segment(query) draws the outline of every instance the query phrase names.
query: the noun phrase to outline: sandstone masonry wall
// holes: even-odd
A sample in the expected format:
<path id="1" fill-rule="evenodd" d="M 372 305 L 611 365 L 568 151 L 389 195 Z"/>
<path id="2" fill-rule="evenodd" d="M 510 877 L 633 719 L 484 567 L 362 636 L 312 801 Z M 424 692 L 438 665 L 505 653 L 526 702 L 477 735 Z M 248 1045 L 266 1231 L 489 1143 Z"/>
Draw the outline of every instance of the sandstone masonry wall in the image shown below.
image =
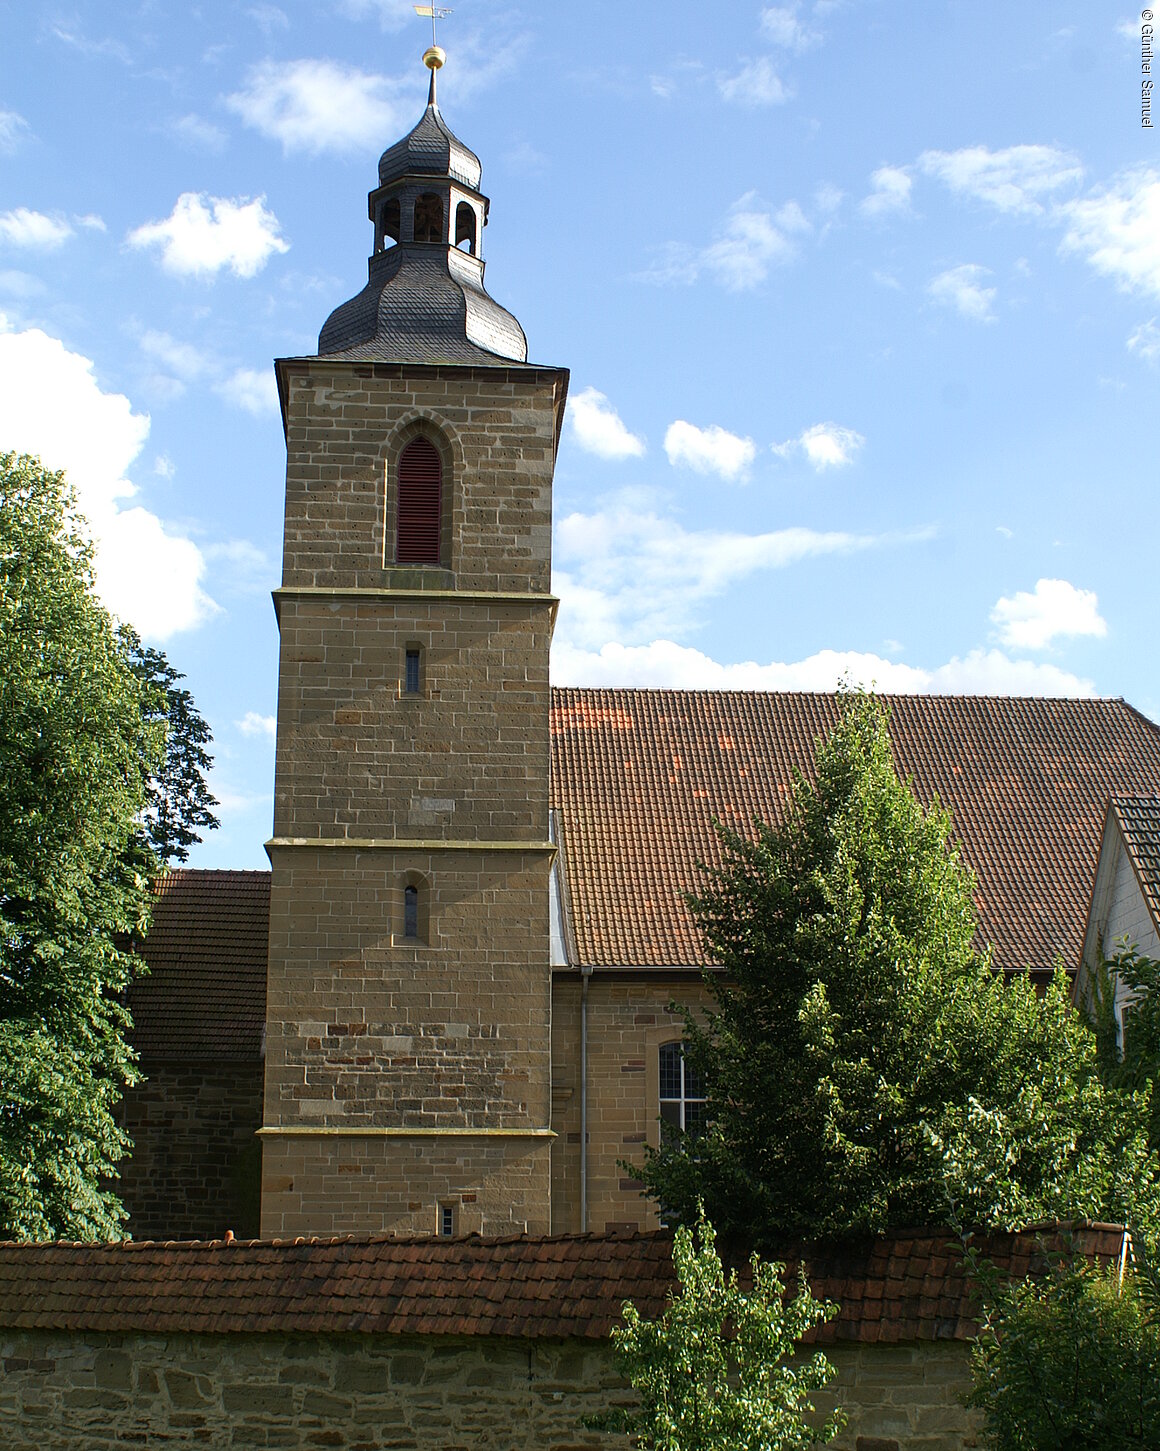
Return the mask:
<path id="1" fill-rule="evenodd" d="M 624 1396 L 607 1342 L 399 1336 L 96 1336 L 0 1332 L 0 1426 L 6 1451 L 119 1451 L 126 1445 L 284 1448 L 294 1451 L 323 1447 L 352 1451 L 574 1451 L 614 1445 L 619 1439 L 582 1430 L 579 1418 Z M 836 1451 L 959 1451 L 976 1443 L 960 1397 L 967 1384 L 967 1350 L 959 1342 L 916 1345 L 838 1347 L 828 1352 L 839 1373 L 835 1395 L 851 1418 Z"/>
<path id="2" fill-rule="evenodd" d="M 261 1148 L 256 1133 L 261 1124 L 263 1072 L 262 1062 L 180 1063 L 144 1061 L 145 1080 L 126 1091 L 121 1107 L 121 1123 L 134 1141 L 132 1155 L 124 1161 L 115 1187 L 129 1212 L 128 1233 L 135 1239 L 220 1239 L 228 1228 L 240 1239 L 258 1235 Z"/>
<path id="3" fill-rule="evenodd" d="M 588 1007 L 588 1229 L 595 1232 L 618 1228 L 656 1229 L 660 1223 L 652 1201 L 642 1197 L 639 1181 L 620 1164 L 642 1161 L 644 1145 L 659 1142 L 659 1047 L 681 1038 L 681 1017 L 668 1009 L 672 1000 L 700 1009 L 709 999 L 698 972 L 629 975 L 597 972 L 590 977 Z M 557 972 L 553 982 L 552 1050 L 553 1126 L 557 1133 L 552 1152 L 553 1233 L 580 1232 L 580 980 L 577 974 Z"/>
<path id="4" fill-rule="evenodd" d="M 322 359 L 286 362 L 287 477 L 275 787 L 263 1144 L 263 1235 L 326 1234 L 352 1230 L 432 1233 L 450 1208 L 455 1231 L 550 1228 L 549 701 L 551 482 L 563 375 L 555 370 L 351 364 Z M 438 564 L 396 566 L 397 455 L 421 433 L 443 458 L 442 544 Z M 418 690 L 406 688 L 407 652 L 419 655 Z"/>

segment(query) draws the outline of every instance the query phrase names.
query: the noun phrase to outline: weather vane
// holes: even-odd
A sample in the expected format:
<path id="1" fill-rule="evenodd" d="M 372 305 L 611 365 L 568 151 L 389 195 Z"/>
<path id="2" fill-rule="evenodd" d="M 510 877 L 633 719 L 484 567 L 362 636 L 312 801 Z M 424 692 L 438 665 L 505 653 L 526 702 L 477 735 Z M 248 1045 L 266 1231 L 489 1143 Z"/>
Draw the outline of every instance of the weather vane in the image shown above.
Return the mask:
<path id="1" fill-rule="evenodd" d="M 437 47 L 437 36 L 436 31 L 437 21 L 446 17 L 452 13 L 452 9 L 435 5 L 414 5 L 413 9 L 418 16 L 431 19 L 432 25 L 432 46 Z"/>

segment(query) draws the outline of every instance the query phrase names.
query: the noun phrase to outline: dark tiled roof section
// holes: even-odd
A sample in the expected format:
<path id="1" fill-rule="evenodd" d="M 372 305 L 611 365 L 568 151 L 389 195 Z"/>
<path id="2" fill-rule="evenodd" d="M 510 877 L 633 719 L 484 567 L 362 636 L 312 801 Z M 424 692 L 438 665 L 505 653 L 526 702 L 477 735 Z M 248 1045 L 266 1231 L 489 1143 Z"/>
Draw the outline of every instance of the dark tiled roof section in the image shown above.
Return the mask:
<path id="1" fill-rule="evenodd" d="M 527 342 L 519 322 L 490 296 L 483 283 L 483 263 L 452 248 L 426 243 L 400 243 L 370 258 L 366 288 L 331 313 L 320 333 L 318 354 L 342 358 L 424 363 L 521 364 L 527 361 Z"/>
<path id="2" fill-rule="evenodd" d="M 494 1240 L 394 1239 L 382 1236 L 309 1241 L 0 1245 L 0 1329 L 99 1333 L 361 1333 L 601 1339 L 619 1319 L 622 1303 L 630 1299 L 646 1319 L 660 1315 L 674 1286 L 670 1239 L 665 1233 Z M 958 1246 L 943 1233 L 902 1231 L 860 1248 L 814 1253 L 806 1259 L 814 1293 L 841 1302 L 840 1315 L 816 1334 L 820 1341 L 892 1342 L 968 1338 L 975 1332 L 972 1294 Z M 1018 1278 L 1046 1263 L 1040 1234 L 996 1235 L 979 1245 L 1001 1271 Z M 1067 1245 L 1104 1263 L 1116 1263 L 1124 1239 L 1120 1228 L 1085 1225 L 1071 1232 Z M 796 1259 L 790 1258 L 787 1284 L 796 1286 Z"/>
<path id="3" fill-rule="evenodd" d="M 966 1266 L 960 1241 L 943 1230 L 896 1231 L 861 1246 L 825 1250 L 816 1248 L 786 1257 L 786 1285 L 795 1288 L 799 1263 L 804 1262 L 813 1294 L 839 1304 L 839 1313 L 807 1338 L 815 1342 L 895 1343 L 922 1340 L 970 1340 L 978 1333 L 976 1292 Z M 972 1248 L 1004 1277 L 1013 1281 L 1043 1274 L 1053 1257 L 1079 1255 L 1105 1268 L 1119 1265 L 1127 1241 L 1122 1227 L 1104 1224 L 1035 1227 L 1018 1233 L 996 1233 L 976 1237 Z"/>
<path id="4" fill-rule="evenodd" d="M 477 193 L 481 180 L 481 166 L 478 157 L 456 137 L 447 125 L 437 105 L 429 103 L 423 115 L 412 131 L 384 151 L 378 163 L 379 184 L 384 186 L 411 174 L 448 176 Z"/>
<path id="5" fill-rule="evenodd" d="M 1160 931 L 1160 795 L 1140 795 L 1136 796 L 1116 796 L 1111 803 L 1128 854 L 1145 900 L 1158 931 Z"/>
<path id="6" fill-rule="evenodd" d="M 178 870 L 165 873 L 157 884 L 151 929 L 141 951 L 151 971 L 130 987 L 129 1002 L 134 1022 L 131 1040 L 143 1058 L 182 1061 L 254 1061 L 261 1056 L 264 1024 L 269 912 L 270 874 L 258 871 Z"/>
<path id="7" fill-rule="evenodd" d="M 833 730 L 841 700 L 836 694 L 643 690 L 555 689 L 552 716 L 553 764 L 552 799 L 567 860 L 571 921 L 582 964 L 668 966 L 700 963 L 703 949 L 681 893 L 701 885 L 697 863 L 720 860 L 713 817 L 745 833 L 754 819 L 777 820 L 784 808 L 795 768 L 809 772 L 817 739 Z M 1160 729 L 1120 700 L 929 696 L 887 696 L 896 763 L 926 804 L 935 793 L 952 812 L 963 859 L 975 873 L 981 941 L 992 943 L 997 967 L 1049 970 L 1058 956 L 1070 969 L 1077 963 L 1108 798 L 1127 792 L 1160 792 Z"/>

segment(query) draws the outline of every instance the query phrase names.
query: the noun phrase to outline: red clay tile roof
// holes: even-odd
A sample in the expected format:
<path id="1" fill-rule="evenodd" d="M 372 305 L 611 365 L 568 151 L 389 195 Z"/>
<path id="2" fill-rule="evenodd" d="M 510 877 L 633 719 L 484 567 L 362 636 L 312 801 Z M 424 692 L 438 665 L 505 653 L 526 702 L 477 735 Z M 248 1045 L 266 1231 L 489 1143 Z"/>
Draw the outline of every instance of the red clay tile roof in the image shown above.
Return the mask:
<path id="1" fill-rule="evenodd" d="M 178 870 L 165 873 L 157 883 L 152 925 L 141 952 L 151 971 L 132 985 L 128 997 L 134 1024 L 131 1040 L 143 1058 L 188 1061 L 253 1061 L 261 1057 L 265 1007 L 270 878 L 267 872 Z"/>
<path id="2" fill-rule="evenodd" d="M 1113 797 L 1110 809 L 1115 815 L 1127 853 L 1154 923 L 1160 932 L 1160 795 Z"/>
<path id="3" fill-rule="evenodd" d="M 795 767 L 808 772 L 817 741 L 835 726 L 841 702 L 835 694 L 642 690 L 554 689 L 552 716 L 553 766 L 552 801 L 566 858 L 571 925 L 583 965 L 671 966 L 701 963 L 701 944 L 680 893 L 699 885 L 697 862 L 719 859 L 712 818 L 746 831 L 755 816 L 774 820 L 783 808 Z M 952 811 L 963 858 L 976 874 L 980 937 L 994 946 L 997 967 L 1050 969 L 1058 955 L 1069 969 L 1077 966 L 1108 799 L 1119 793 L 1160 793 L 1160 729 L 1122 701 L 925 695 L 888 697 L 896 762 L 925 804 L 935 794 Z"/>
<path id="4" fill-rule="evenodd" d="M 377 1236 L 305 1241 L 0 1245 L 0 1329 L 109 1333 L 348 1333 L 603 1338 L 619 1319 L 622 1302 L 630 1299 L 648 1319 L 662 1312 L 674 1284 L 670 1239 L 664 1232 L 490 1240 L 395 1239 Z M 861 1248 L 813 1253 L 809 1262 L 814 1293 L 841 1302 L 840 1316 L 816 1336 L 823 1341 L 883 1342 L 968 1338 L 973 1334 L 972 1297 L 957 1245 L 945 1233 L 901 1231 Z M 1044 1264 L 1039 1234 L 1028 1232 L 985 1239 L 980 1246 L 1002 1271 L 1019 1278 Z M 1075 1249 L 1106 1264 L 1118 1260 L 1124 1233 L 1115 1226 L 1084 1226 L 1073 1231 Z M 787 1283 L 797 1285 L 792 1259 Z"/>

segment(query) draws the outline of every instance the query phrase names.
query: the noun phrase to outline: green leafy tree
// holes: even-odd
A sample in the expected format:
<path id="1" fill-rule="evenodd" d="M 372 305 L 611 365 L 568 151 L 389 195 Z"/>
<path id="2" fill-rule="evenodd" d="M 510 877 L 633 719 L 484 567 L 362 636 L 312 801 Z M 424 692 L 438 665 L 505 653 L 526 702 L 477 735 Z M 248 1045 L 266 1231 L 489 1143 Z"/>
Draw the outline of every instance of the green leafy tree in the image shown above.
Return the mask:
<path id="1" fill-rule="evenodd" d="M 1131 1092 L 1149 1091 L 1152 1097 L 1151 1148 L 1160 1148 L 1160 1095 L 1154 1091 L 1160 1075 L 1160 961 L 1142 954 L 1124 938 L 1110 959 L 1102 957 L 1092 978 L 1092 995 L 1086 1018 L 1096 1038 L 1101 1077 L 1110 1087 Z M 1131 991 L 1130 1005 L 1124 1006 L 1122 1032 L 1115 1014 L 1116 980 L 1121 982 Z"/>
<path id="2" fill-rule="evenodd" d="M 62 475 L 44 470 L 35 459 L 3 453 L 0 457 L 0 1237 L 35 1239 L 55 1237 L 103 1238 L 118 1234 L 125 1215 L 106 1182 L 128 1146 L 113 1113 L 121 1092 L 137 1075 L 124 1035 L 129 1018 L 120 998 L 137 964 L 124 944 L 147 927 L 153 860 L 138 831 L 150 777 L 164 757 L 164 728 L 92 588 L 92 551 L 77 522 L 72 495 Z"/>
<path id="3" fill-rule="evenodd" d="M 974 1388 L 969 1402 L 983 1413 L 983 1444 L 995 1451 L 1103 1451 L 1160 1446 L 1160 1328 L 1133 1279 L 1080 1262 L 1061 1261 L 1045 1277 L 1005 1286 L 993 1278 L 989 1284 L 990 1309 L 972 1355 Z"/>
<path id="4" fill-rule="evenodd" d="M 816 1301 L 804 1283 L 790 1300 L 781 1281 L 785 1266 L 751 1258 L 752 1288 L 742 1290 L 736 1272 L 723 1270 L 712 1225 L 702 1215 L 694 1232 L 688 1226 L 677 1229 L 672 1252 L 680 1286 L 662 1317 L 645 1321 L 630 1302 L 623 1307 L 623 1323 L 611 1331 L 619 1367 L 638 1397 L 637 1405 L 616 1407 L 585 1422 L 594 1428 L 627 1433 L 636 1446 L 662 1451 L 794 1451 L 830 1441 L 845 1420 L 838 1412 L 823 1420 L 815 1411 L 813 1396 L 835 1373 L 821 1351 L 803 1360 L 798 1349 L 802 1336 L 838 1311 L 836 1305 Z"/>
<path id="5" fill-rule="evenodd" d="M 895 771 L 883 709 L 872 696 L 848 696 L 837 728 L 818 748 L 815 780 L 797 777 L 783 822 L 759 826 L 753 840 L 721 828 L 724 858 L 693 905 L 710 957 L 725 970 L 705 975 L 716 1003 L 705 1019 L 685 1013 L 686 1052 L 707 1087 L 708 1123 L 698 1136 L 668 1134 L 642 1168 L 647 1188 L 675 1218 L 689 1222 L 700 1199 L 720 1232 L 734 1242 L 776 1243 L 787 1236 L 824 1237 L 875 1233 L 891 1226 L 945 1223 L 957 1213 L 994 1225 L 1059 1213 L 1152 1212 L 1157 1197 L 1155 1163 L 1140 1132 L 1147 1096 L 1110 1092 L 1099 1080 L 1093 1039 L 1069 1005 L 1062 976 L 1043 1002 L 1024 978 L 1006 983 L 974 947 L 973 882 L 951 843 L 949 815 L 935 802 L 925 811 Z"/>
<path id="6" fill-rule="evenodd" d="M 219 824 L 212 808 L 218 804 L 209 790 L 206 779 L 213 760 L 205 748 L 213 741 L 211 729 L 196 707 L 191 692 L 178 684 L 186 677 L 171 665 L 164 652 L 144 645 L 133 628 L 121 624 L 118 633 L 129 666 L 143 686 L 150 720 L 165 727 L 165 749 L 163 758 L 146 783 L 146 801 L 139 825 L 146 845 L 162 864 L 187 861 L 190 846 L 201 842 L 201 830 L 212 830 Z"/>

